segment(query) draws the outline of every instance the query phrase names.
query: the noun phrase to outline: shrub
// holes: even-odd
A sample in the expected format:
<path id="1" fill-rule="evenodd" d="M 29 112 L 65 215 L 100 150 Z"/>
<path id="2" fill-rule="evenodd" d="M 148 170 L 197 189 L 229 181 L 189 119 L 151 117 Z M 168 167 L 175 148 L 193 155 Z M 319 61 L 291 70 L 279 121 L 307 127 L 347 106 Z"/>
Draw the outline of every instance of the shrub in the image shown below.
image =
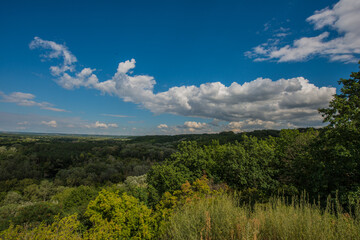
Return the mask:
<path id="1" fill-rule="evenodd" d="M 71 239 L 74 240 L 81 239 L 81 236 L 77 230 L 80 224 L 80 223 L 77 219 L 76 215 L 72 215 L 61 219 L 57 218 L 55 220 L 51 225 L 47 225 L 43 223 L 31 230 L 30 230 L 25 227 L 11 225 L 8 229 L 0 233 L 0 239 L 13 240 L 27 239 L 48 240 L 52 239 L 63 240 Z"/>
<path id="2" fill-rule="evenodd" d="M 96 198 L 96 199 L 90 202 L 85 215 L 88 216 L 93 225 L 93 226 L 85 236 L 94 239 L 150 239 L 154 236 L 155 230 L 155 221 L 152 215 L 152 210 L 148 208 L 137 199 L 124 193 L 120 196 L 116 193 L 102 190 Z"/>

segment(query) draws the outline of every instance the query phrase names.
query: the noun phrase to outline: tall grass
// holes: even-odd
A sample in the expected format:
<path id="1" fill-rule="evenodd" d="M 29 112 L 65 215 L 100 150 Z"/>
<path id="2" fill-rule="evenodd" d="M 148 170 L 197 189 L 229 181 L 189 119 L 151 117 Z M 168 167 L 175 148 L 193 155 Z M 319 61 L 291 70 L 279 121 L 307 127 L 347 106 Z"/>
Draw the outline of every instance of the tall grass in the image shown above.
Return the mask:
<path id="1" fill-rule="evenodd" d="M 269 240 L 276 239 L 327 239 L 360 239 L 360 222 L 359 216 L 352 216 L 346 213 L 344 214 L 339 206 L 334 205 L 329 202 L 327 209 L 321 209 L 319 205 L 309 203 L 304 199 L 293 199 L 288 205 L 283 198 L 276 198 L 265 204 L 256 204 L 252 209 L 248 206 L 237 207 L 236 201 L 231 197 L 223 195 L 215 198 L 202 199 L 197 202 L 184 206 L 176 211 L 167 226 L 166 233 L 163 237 L 165 239 L 201 239 L 205 240 L 230 239 L 264 239 Z"/>
<path id="2" fill-rule="evenodd" d="M 248 209 L 235 207 L 236 203 L 230 196 L 222 195 L 215 198 L 202 199 L 194 203 L 188 204 L 181 208 L 171 217 L 166 234 L 162 239 L 177 239 L 181 240 L 186 239 L 192 240 L 193 239 L 238 239 L 234 236 L 239 235 L 249 237 L 244 239 L 251 239 L 258 233 L 254 225 L 248 218 L 249 213 Z"/>

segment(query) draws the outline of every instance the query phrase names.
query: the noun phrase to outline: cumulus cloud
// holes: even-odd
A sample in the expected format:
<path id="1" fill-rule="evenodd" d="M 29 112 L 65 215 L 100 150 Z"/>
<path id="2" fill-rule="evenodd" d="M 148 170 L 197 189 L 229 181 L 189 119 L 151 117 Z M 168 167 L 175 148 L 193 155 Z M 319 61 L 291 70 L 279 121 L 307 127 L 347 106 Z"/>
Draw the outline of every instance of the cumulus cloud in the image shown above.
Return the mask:
<path id="1" fill-rule="evenodd" d="M 52 107 L 54 105 L 53 104 L 46 102 L 38 102 L 34 101 L 35 97 L 35 95 L 29 93 L 15 92 L 12 93 L 7 95 L 2 92 L 0 92 L 0 97 L 2 97 L 2 102 L 7 102 L 14 103 L 20 106 L 37 106 L 43 109 L 48 110 L 59 112 L 66 112 L 66 110 Z"/>
<path id="2" fill-rule="evenodd" d="M 116 96 L 127 102 L 133 102 L 157 114 L 168 113 L 185 116 L 208 118 L 230 122 L 261 121 L 263 125 L 268 122 L 276 122 L 282 126 L 286 126 L 290 123 L 297 126 L 312 126 L 321 123 L 321 118 L 316 109 L 326 107 L 337 89 L 330 87 L 318 87 L 302 77 L 287 79 L 272 80 L 267 78 L 260 78 L 241 84 L 234 81 L 229 87 L 219 82 L 204 83 L 199 86 L 185 86 L 173 87 L 163 92 L 154 92 L 155 79 L 151 76 L 145 75 L 134 75 L 128 72 L 135 68 L 136 60 L 132 59 L 127 61 L 119 63 L 116 73 L 110 79 L 100 82 L 93 69 L 85 68 L 78 72 L 65 71 L 57 77 L 59 85 L 67 89 L 78 87 L 83 87 L 95 89 L 107 94 Z M 184 126 L 193 130 L 198 129 L 199 123 L 189 122 Z"/>
<path id="3" fill-rule="evenodd" d="M 279 46 L 279 41 L 275 41 L 271 40 L 266 43 L 260 45 L 245 53 L 245 55 L 258 61 L 275 60 L 279 62 L 302 61 L 306 60 L 314 56 L 328 57 L 332 61 L 339 61 L 347 63 L 352 62 L 356 62 L 359 60 L 360 48 L 360 0 L 341 0 L 332 7 L 327 7 L 316 12 L 305 20 L 313 25 L 315 30 L 322 30 L 328 28 L 316 36 L 297 38 L 291 45 Z M 331 30 L 335 34 L 330 34 Z"/>
<path id="4" fill-rule="evenodd" d="M 205 123 L 191 121 L 187 121 L 184 123 L 184 127 L 185 126 L 189 128 L 192 128 L 199 129 L 203 128 L 207 126 L 207 124 Z"/>
<path id="5" fill-rule="evenodd" d="M 97 121 L 95 123 L 91 124 L 86 124 L 85 127 L 88 128 L 101 128 L 105 129 L 112 128 L 117 128 L 118 126 L 117 124 L 113 123 L 104 123 Z"/>
<path id="6" fill-rule="evenodd" d="M 277 122 L 273 121 L 266 121 L 258 119 L 254 120 L 248 120 L 250 119 L 242 121 L 234 122 L 229 122 L 229 123 L 226 127 L 225 125 L 225 130 L 229 130 L 235 132 L 239 132 L 252 130 L 259 129 L 273 129 L 278 128 L 281 124 Z M 296 127 L 295 125 L 291 125 L 287 124 L 280 127 L 285 128 L 291 128 Z"/>
<path id="7" fill-rule="evenodd" d="M 42 121 L 41 124 L 46 125 L 50 127 L 56 128 L 57 126 L 57 122 L 55 120 L 51 120 L 51 121 L 46 122 L 48 121 Z"/>
<path id="8" fill-rule="evenodd" d="M 183 126 L 179 126 L 179 127 L 187 130 L 187 131 L 194 132 L 197 130 L 201 130 L 207 127 L 207 123 L 198 122 L 192 121 L 186 121 Z"/>
<path id="9" fill-rule="evenodd" d="M 167 124 L 160 124 L 156 127 L 160 129 L 164 129 L 168 128 L 168 125 Z"/>
<path id="10" fill-rule="evenodd" d="M 242 131 L 242 128 L 244 124 L 243 122 L 230 122 L 227 127 L 230 130 L 236 133 L 237 133 Z"/>

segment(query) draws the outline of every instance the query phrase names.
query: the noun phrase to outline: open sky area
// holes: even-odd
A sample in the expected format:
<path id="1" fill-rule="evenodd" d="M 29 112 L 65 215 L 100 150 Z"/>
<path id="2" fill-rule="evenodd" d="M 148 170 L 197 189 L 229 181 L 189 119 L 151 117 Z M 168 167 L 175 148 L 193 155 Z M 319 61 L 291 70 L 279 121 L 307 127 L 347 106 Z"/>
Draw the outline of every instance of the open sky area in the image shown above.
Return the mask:
<path id="1" fill-rule="evenodd" d="M 108 1 L 33 1 L 1 0 L 0 8 L 0 131 L 127 135 L 209 133 L 227 131 L 250 131 L 256 129 L 275 129 L 324 126 L 317 109 L 327 107 L 332 97 L 342 87 L 336 82 L 341 78 L 348 78 L 351 72 L 357 72 L 360 55 L 360 0 L 311 0 L 201 1 Z"/>

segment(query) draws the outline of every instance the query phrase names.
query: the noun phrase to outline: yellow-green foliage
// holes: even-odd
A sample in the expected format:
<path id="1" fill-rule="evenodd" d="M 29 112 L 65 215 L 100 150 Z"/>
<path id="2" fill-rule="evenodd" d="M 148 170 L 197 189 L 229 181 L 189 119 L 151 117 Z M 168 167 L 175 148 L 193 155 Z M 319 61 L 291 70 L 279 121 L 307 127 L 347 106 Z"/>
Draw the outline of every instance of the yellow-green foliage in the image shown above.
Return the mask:
<path id="1" fill-rule="evenodd" d="M 172 209 L 178 206 L 181 206 L 187 203 L 193 202 L 194 200 L 198 200 L 204 198 L 208 196 L 221 194 L 227 190 L 227 186 L 225 185 L 218 190 L 211 190 L 209 185 L 209 181 L 205 175 L 201 179 L 197 179 L 191 184 L 187 181 L 181 186 L 181 190 L 175 190 L 172 194 L 168 192 L 164 193 L 160 201 L 156 207 L 158 209 L 163 209 L 165 208 Z"/>
<path id="2" fill-rule="evenodd" d="M 162 234 L 165 230 L 167 224 L 174 210 L 181 207 L 186 204 L 188 205 L 201 199 L 221 194 L 228 189 L 226 185 L 218 190 L 211 190 L 209 184 L 209 180 L 204 175 L 201 179 L 197 179 L 191 184 L 187 181 L 181 186 L 181 190 L 177 190 L 172 193 L 166 192 L 163 195 L 161 199 L 155 208 L 156 208 L 155 216 L 158 223 L 158 234 Z"/>
<path id="3" fill-rule="evenodd" d="M 90 221 L 93 223 L 93 227 L 85 234 L 85 238 L 94 239 L 150 239 L 153 237 L 155 230 L 155 220 L 152 215 L 152 210 L 140 202 L 135 198 L 124 193 L 120 196 L 116 193 L 105 190 L 102 190 L 99 194 L 96 199 L 90 202 L 85 215 L 89 217 Z"/>
<path id="4" fill-rule="evenodd" d="M 54 240 L 52 239 L 62 240 L 73 239 L 71 240 L 81 239 L 81 236 L 77 230 L 80 224 L 78 220 L 76 215 L 72 215 L 61 219 L 56 218 L 54 222 L 50 225 L 41 224 L 37 227 L 30 230 L 25 227 L 18 225 L 16 227 L 12 225 L 6 230 L 0 233 L 0 238 L 6 240 L 36 239 L 37 240 Z"/>

